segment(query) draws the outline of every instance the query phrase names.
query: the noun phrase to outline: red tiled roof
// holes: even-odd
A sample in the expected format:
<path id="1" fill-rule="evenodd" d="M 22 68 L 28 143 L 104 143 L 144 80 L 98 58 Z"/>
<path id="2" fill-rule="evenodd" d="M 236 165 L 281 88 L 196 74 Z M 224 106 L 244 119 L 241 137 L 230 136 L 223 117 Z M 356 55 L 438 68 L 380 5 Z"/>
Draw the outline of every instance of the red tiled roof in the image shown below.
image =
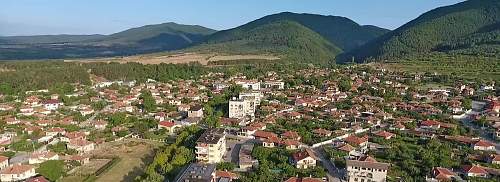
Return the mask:
<path id="1" fill-rule="evenodd" d="M 483 174 L 488 174 L 488 173 L 483 167 L 474 165 L 466 165 L 462 167 L 463 171 L 466 173 Z"/>
<path id="2" fill-rule="evenodd" d="M 258 132 L 257 130 L 254 134 L 255 137 L 262 138 L 267 138 L 278 137 L 277 134 L 270 132 L 258 130 Z"/>
<path id="3" fill-rule="evenodd" d="M 474 145 L 474 146 L 489 147 L 494 146 L 492 143 L 484 140 L 481 140 L 477 141 Z"/>
<path id="4" fill-rule="evenodd" d="M 166 121 L 161 121 L 163 122 L 159 122 L 159 125 L 166 127 L 171 127 L 175 125 L 175 123 L 174 122 Z"/>
<path id="5" fill-rule="evenodd" d="M 305 150 L 294 153 L 292 156 L 295 161 L 299 161 L 304 159 L 308 157 L 313 157 L 311 158 L 317 159 L 316 155 L 315 155 L 311 149 L 305 149 Z"/>
<path id="6" fill-rule="evenodd" d="M 395 134 L 388 132 L 384 131 L 380 131 L 380 132 L 375 133 L 375 135 L 385 138 L 388 138 L 394 136 Z"/>
<path id="7" fill-rule="evenodd" d="M 0 170 L 0 174 L 21 174 L 34 168 L 33 166 L 29 165 L 14 165 L 6 168 L 1 171 Z"/>

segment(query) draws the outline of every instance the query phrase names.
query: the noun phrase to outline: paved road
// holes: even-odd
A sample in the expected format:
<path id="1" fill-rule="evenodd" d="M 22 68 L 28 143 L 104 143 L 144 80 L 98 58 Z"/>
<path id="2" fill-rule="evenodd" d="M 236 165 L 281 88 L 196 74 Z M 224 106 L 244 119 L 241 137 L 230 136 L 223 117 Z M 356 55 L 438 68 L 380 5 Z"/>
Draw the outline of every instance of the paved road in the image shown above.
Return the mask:
<path id="1" fill-rule="evenodd" d="M 476 101 L 473 101 L 472 105 L 474 110 L 466 112 L 465 116 L 457 119 L 460 120 L 464 126 L 468 127 L 477 133 L 478 133 L 481 138 L 495 144 L 497 153 L 500 154 L 500 142 L 497 141 L 493 138 L 492 133 L 488 131 L 488 128 L 483 128 L 472 123 L 473 121 L 469 117 L 473 115 L 479 113 L 484 110 L 483 109 L 485 103 Z"/>
<path id="2" fill-rule="evenodd" d="M 79 126 L 83 128 L 83 127 L 92 126 L 92 122 L 94 121 L 98 114 L 99 115 L 102 111 L 109 110 L 112 106 L 112 104 L 110 104 L 106 106 L 102 110 L 94 112 L 94 113 L 91 117 L 84 121 L 79 124 Z"/>
<path id="3" fill-rule="evenodd" d="M 335 167 L 335 166 L 326 156 L 323 149 L 320 147 L 316 148 L 313 149 L 313 150 L 318 158 L 319 158 L 324 168 L 326 168 L 328 171 L 327 175 L 328 179 L 329 182 L 340 182 L 345 181 L 341 179 L 342 174 L 341 176 L 339 169 Z"/>

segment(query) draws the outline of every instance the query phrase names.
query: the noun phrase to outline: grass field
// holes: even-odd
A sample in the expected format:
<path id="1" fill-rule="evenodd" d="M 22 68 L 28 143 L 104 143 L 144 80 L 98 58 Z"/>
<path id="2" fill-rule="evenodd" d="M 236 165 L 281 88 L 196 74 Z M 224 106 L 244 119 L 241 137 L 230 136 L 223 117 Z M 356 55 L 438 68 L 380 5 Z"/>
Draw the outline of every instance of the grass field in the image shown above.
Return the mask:
<path id="1" fill-rule="evenodd" d="M 98 182 L 121 181 L 134 181 L 134 178 L 139 175 L 142 175 L 146 166 L 151 162 L 155 154 L 154 150 L 161 144 L 150 142 L 145 142 L 133 140 L 128 140 L 127 142 L 121 142 L 111 143 L 105 146 L 100 146 L 98 150 L 94 152 L 94 154 L 104 156 L 102 157 L 116 156 L 120 158 L 121 160 L 109 170 L 98 177 L 96 181 Z"/>
<path id="2" fill-rule="evenodd" d="M 276 56 L 270 55 L 225 55 L 219 54 L 197 53 L 176 53 L 174 54 L 149 54 L 134 56 L 124 57 L 116 58 L 118 57 L 107 58 L 85 59 L 63 60 L 66 62 L 80 62 L 84 63 L 95 62 L 116 62 L 121 63 L 134 62 L 144 64 L 158 64 L 162 63 L 183 64 L 187 63 L 196 62 L 206 66 L 210 62 L 226 61 L 251 60 L 266 60 L 270 61 L 279 60 L 280 58 Z"/>
<path id="3" fill-rule="evenodd" d="M 492 58 L 484 59 L 486 58 L 473 60 L 467 59 L 457 59 L 445 58 L 447 59 L 435 60 L 402 61 L 396 62 L 375 63 L 371 64 L 376 67 L 383 68 L 390 70 L 414 73 L 431 73 L 446 74 L 459 77 L 471 79 L 500 80 L 500 59 Z"/>

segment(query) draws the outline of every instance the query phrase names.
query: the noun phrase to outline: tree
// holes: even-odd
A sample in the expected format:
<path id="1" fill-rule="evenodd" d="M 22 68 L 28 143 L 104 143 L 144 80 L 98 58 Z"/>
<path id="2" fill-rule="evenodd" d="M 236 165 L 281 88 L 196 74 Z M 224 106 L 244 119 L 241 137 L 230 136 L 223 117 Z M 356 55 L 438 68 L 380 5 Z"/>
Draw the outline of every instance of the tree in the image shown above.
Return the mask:
<path id="1" fill-rule="evenodd" d="M 36 169 L 36 172 L 47 178 L 47 179 L 51 181 L 55 181 L 65 174 L 64 167 L 64 162 L 59 160 L 48 160 L 50 161 L 46 161 L 40 164 L 40 167 Z"/>
<path id="2" fill-rule="evenodd" d="M 234 163 L 230 162 L 220 162 L 222 163 L 218 163 L 216 168 L 218 169 L 216 170 L 231 171 L 237 166 Z"/>
<path id="3" fill-rule="evenodd" d="M 143 102 L 142 105 L 143 109 L 147 112 L 153 112 L 155 111 L 157 106 L 156 107 L 156 102 L 151 93 L 149 90 L 145 90 L 141 92 L 140 98 L 141 98 Z"/>
<path id="4" fill-rule="evenodd" d="M 339 87 L 342 92 L 345 92 L 351 89 L 352 84 L 350 79 L 348 78 L 342 78 L 339 84 Z"/>

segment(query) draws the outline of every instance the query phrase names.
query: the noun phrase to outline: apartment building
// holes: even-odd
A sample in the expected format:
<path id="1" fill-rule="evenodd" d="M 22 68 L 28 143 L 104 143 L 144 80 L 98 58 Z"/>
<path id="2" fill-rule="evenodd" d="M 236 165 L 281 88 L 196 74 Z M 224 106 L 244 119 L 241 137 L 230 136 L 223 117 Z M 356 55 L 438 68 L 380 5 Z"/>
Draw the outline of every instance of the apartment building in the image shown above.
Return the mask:
<path id="1" fill-rule="evenodd" d="M 242 119 L 248 117 L 253 118 L 255 115 L 256 106 L 255 99 L 242 99 L 232 98 L 229 102 L 229 118 L 235 118 Z"/>
<path id="2" fill-rule="evenodd" d="M 220 128 L 214 129 L 209 129 L 204 132 L 197 141 L 196 150 L 196 158 L 198 162 L 205 163 L 216 163 L 221 162 L 226 151 L 226 141 L 225 134 L 224 130 Z"/>
<path id="3" fill-rule="evenodd" d="M 173 181 L 178 182 L 215 182 L 216 176 L 216 170 L 215 172 L 216 167 L 215 164 L 192 163 Z"/>
<path id="4" fill-rule="evenodd" d="M 386 180 L 387 172 L 390 165 L 390 164 L 378 162 L 373 159 L 371 160 L 347 160 L 346 162 L 347 176 L 347 181 L 350 182 L 385 182 Z"/>

